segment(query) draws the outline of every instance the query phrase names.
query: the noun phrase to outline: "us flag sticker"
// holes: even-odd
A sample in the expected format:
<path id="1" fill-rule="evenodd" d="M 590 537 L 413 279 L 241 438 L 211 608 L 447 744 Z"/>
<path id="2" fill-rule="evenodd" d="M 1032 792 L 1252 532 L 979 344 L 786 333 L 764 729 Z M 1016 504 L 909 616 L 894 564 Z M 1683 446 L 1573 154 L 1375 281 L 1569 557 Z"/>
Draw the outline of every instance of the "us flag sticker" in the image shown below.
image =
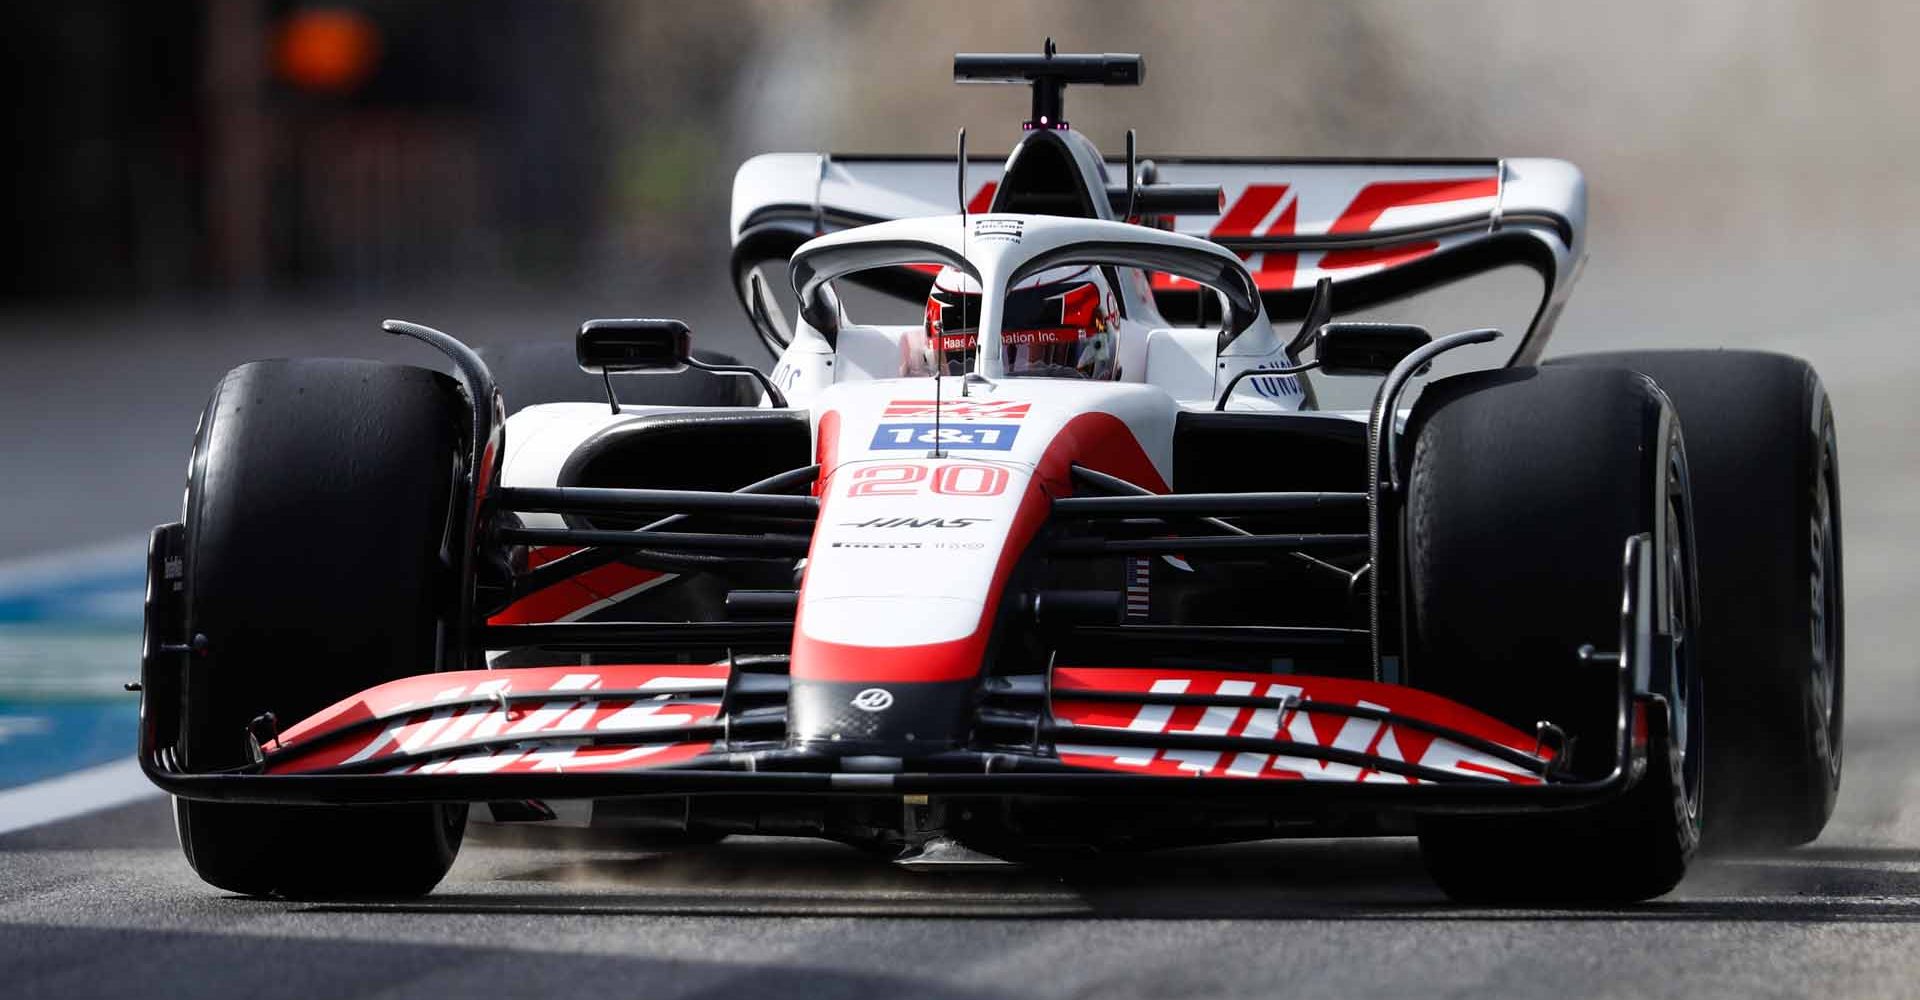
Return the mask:
<path id="1" fill-rule="evenodd" d="M 968 399 L 936 401 L 930 400 L 896 400 L 888 403 L 883 414 L 884 418 L 920 418 L 931 419 L 937 415 L 942 418 L 965 421 L 978 420 L 1020 420 L 1028 414 L 1031 404 L 1022 402 L 968 400 Z"/>

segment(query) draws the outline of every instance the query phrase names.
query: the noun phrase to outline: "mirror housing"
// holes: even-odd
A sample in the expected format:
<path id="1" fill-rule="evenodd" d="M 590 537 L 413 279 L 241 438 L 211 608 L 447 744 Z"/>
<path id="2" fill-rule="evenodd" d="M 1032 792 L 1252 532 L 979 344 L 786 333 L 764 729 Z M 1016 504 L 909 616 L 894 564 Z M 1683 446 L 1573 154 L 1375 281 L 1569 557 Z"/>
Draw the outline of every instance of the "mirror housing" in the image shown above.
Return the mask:
<path id="1" fill-rule="evenodd" d="M 1384 323 L 1338 322 L 1321 325 L 1316 341 L 1316 359 L 1320 370 L 1329 375 L 1387 375 L 1402 360 L 1431 341 L 1431 336 L 1425 329 L 1415 325 Z"/>
<path id="2" fill-rule="evenodd" d="M 1321 328 L 1332 321 L 1333 311 L 1331 306 L 1332 278 L 1323 276 L 1317 282 L 1306 314 L 1299 329 L 1287 345 L 1286 352 L 1290 358 L 1298 359 L 1317 337 Z"/>
<path id="3" fill-rule="evenodd" d="M 691 331 L 686 323 L 673 319 L 626 318 L 588 320 L 581 325 L 576 336 L 576 362 L 583 371 L 601 376 L 605 380 L 608 404 L 614 414 L 622 412 L 610 376 L 623 373 L 676 374 L 691 368 L 714 374 L 750 377 L 759 383 L 771 407 L 785 408 L 788 401 L 766 374 L 749 365 L 711 363 L 692 356 Z"/>
<path id="4" fill-rule="evenodd" d="M 691 331 L 683 321 L 672 319 L 591 319 L 580 326 L 576 339 L 576 359 L 580 368 L 589 374 L 604 375 L 626 372 L 677 373 L 687 369 L 691 356 Z"/>

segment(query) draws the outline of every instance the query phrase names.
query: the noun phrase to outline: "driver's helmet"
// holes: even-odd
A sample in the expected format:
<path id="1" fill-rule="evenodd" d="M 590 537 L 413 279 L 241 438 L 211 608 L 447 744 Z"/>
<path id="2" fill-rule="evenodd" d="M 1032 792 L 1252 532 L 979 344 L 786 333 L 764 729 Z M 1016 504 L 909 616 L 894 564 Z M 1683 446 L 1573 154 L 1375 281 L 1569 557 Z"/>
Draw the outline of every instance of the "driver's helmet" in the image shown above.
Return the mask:
<path id="1" fill-rule="evenodd" d="M 1114 380 L 1119 374 L 1115 358 L 1116 294 L 1098 267 L 1073 265 L 1044 270 L 1022 281 L 1007 294 L 1001 333 L 1006 375 Z M 966 373 L 976 349 L 981 302 L 979 282 L 955 268 L 943 268 L 935 278 L 926 307 L 925 322 L 927 365 L 952 376 Z"/>

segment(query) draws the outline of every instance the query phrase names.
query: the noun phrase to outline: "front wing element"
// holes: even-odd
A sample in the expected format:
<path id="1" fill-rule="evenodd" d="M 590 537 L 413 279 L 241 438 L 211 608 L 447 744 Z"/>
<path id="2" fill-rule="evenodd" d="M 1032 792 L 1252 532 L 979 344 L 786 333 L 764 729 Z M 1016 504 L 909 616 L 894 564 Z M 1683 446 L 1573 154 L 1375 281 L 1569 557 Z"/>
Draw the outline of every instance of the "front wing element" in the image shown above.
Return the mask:
<path id="1" fill-rule="evenodd" d="M 1645 719 L 1658 704 L 1632 695 L 1623 663 L 1621 693 L 1633 721 L 1622 729 L 1620 767 L 1601 781 L 1577 781 L 1555 770 L 1558 747 L 1434 695 L 1392 685 L 1325 678 L 1204 671 L 1061 667 L 1038 693 L 1050 706 L 1032 747 L 950 751 L 919 760 L 848 758 L 785 747 L 785 677 L 707 665 L 596 665 L 430 674 L 392 682 L 353 696 L 261 743 L 257 763 L 231 772 L 191 773 L 179 767 L 170 747 L 142 746 L 143 767 L 160 787 L 183 797 L 255 802 L 324 803 L 599 798 L 689 794 L 1043 796 L 1240 800 L 1249 804 L 1356 802 L 1413 810 L 1518 810 L 1569 805 L 1613 795 L 1629 785 L 1644 751 Z"/>
<path id="2" fill-rule="evenodd" d="M 393 774 L 605 771 L 656 767 L 699 757 L 727 734 L 721 711 L 732 671 L 724 665 L 552 667 L 429 674 L 386 683 L 343 701 L 298 724 L 262 746 L 261 770 L 267 774 L 379 772 Z"/>
<path id="3" fill-rule="evenodd" d="M 1476 711 L 1422 691 L 1389 684 L 1309 676 L 1250 677 L 1242 672 L 1061 668 L 1053 674 L 1051 710 L 1056 751 L 1064 764 L 1100 770 L 1174 776 L 1417 784 L 1465 780 L 1539 784 L 1548 779 L 1558 749 Z"/>
<path id="4" fill-rule="evenodd" d="M 1047 715 L 1030 755 L 1035 763 L 1054 760 L 1064 768 L 1160 775 L 1399 783 L 1466 781 L 1541 783 L 1550 773 L 1556 749 L 1478 712 L 1421 691 L 1382 683 L 1307 676 L 1264 676 L 1230 672 L 1062 667 L 1052 674 Z M 522 668 L 421 675 L 383 684 L 336 704 L 262 744 L 258 772 L 268 775 L 327 773 L 465 774 L 644 770 L 684 763 L 718 751 L 750 753 L 782 740 L 783 709 L 749 703 L 783 691 L 779 675 L 734 674 L 726 664 Z"/>
<path id="5" fill-rule="evenodd" d="M 181 765 L 176 748 L 183 667 L 197 649 L 150 630 L 143 656 L 139 760 L 161 789 L 186 798 L 255 802 L 332 804 L 746 794 L 1030 796 L 1239 800 L 1269 807 L 1328 800 L 1415 811 L 1509 811 L 1582 804 L 1618 795 L 1644 771 L 1648 741 L 1667 739 L 1667 706 L 1651 689 L 1655 643 L 1651 540 L 1643 534 L 1627 540 L 1618 652 L 1579 651 L 1582 669 L 1607 669 L 1615 680 L 1614 756 L 1610 773 L 1590 781 L 1564 772 L 1557 730 L 1543 724 L 1535 737 L 1433 694 L 1391 684 L 1301 675 L 1170 668 L 1055 667 L 1044 674 L 985 679 L 968 747 L 905 757 L 855 756 L 788 744 L 788 676 L 725 663 L 563 666 L 435 673 L 380 684 L 284 729 L 266 712 L 246 727 L 257 751 L 252 763 L 222 772 L 193 772 Z M 149 563 L 162 559 L 172 525 L 158 531 Z M 148 600 L 170 600 L 167 586 L 153 586 Z M 168 620 L 150 606 L 149 622 Z"/>

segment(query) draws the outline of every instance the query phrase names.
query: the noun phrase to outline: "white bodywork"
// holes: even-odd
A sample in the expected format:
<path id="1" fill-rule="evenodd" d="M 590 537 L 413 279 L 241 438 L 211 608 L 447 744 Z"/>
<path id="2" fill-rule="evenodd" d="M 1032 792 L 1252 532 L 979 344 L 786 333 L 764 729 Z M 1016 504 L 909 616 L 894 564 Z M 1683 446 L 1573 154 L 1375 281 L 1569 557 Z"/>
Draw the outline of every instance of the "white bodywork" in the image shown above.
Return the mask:
<path id="1" fill-rule="evenodd" d="M 801 593 L 793 656 L 795 677 L 806 676 L 811 663 L 856 647 L 935 651 L 983 647 L 1006 574 L 1045 520 L 1050 498 L 1070 491 L 1069 466 L 1081 463 L 1164 493 L 1173 479 L 1173 428 L 1182 409 L 1212 410 L 1219 383 L 1242 368 L 1290 363 L 1239 258 L 1219 246 L 1190 236 L 1108 221 L 1020 214 L 898 220 L 819 238 L 794 254 L 795 275 L 820 274 L 881 246 L 902 248 L 870 261 L 879 267 L 926 260 L 915 248 L 935 247 L 976 273 L 981 283 L 980 352 L 968 377 L 915 375 L 919 327 L 860 327 L 841 315 L 830 332 L 802 321 L 774 376 L 793 406 L 809 412 L 823 504 Z M 1223 330 L 1173 328 L 1157 315 L 1142 272 L 1134 270 L 1118 283 L 1128 316 L 1115 326 L 1124 381 L 1006 377 L 999 357 L 1001 305 L 1008 287 L 1026 269 L 1085 249 L 1096 263 L 1138 252 L 1171 251 L 1169 270 L 1211 274 L 1239 292 L 1240 308 Z M 603 405 L 581 403 L 530 407 L 508 421 L 507 486 L 553 485 L 566 459 L 586 438 L 643 407 L 612 415 Z M 1233 406 L 1279 412 L 1299 409 L 1305 397 L 1296 379 L 1278 376 L 1241 380 Z M 527 515 L 530 524 L 557 521 L 552 515 Z"/>
<path id="2" fill-rule="evenodd" d="M 814 401 L 818 448 L 823 454 L 823 512 L 816 529 L 799 621 L 807 636 L 824 642 L 868 646 L 917 646 L 965 639 L 982 626 L 996 594 L 993 582 L 1010 540 L 1020 545 L 1038 524 L 1022 526 L 1022 507 L 1037 493 L 1055 493 L 1061 484 L 1037 481 L 1048 452 L 1095 414 L 1105 433 L 1125 433 L 1144 458 L 1130 477 L 1161 493 L 1172 479 L 1172 431 L 1178 405 L 1156 386 L 1035 378 L 973 384 L 961 398 L 961 378 L 944 378 L 937 407 L 932 378 L 840 383 L 824 389 Z"/>
<path id="3" fill-rule="evenodd" d="M 800 592 L 791 663 L 795 679 L 832 677 L 850 661 L 885 674 L 888 662 L 912 663 L 923 680 L 971 676 L 979 668 L 1007 575 L 1043 525 L 1052 498 L 1071 492 L 1070 466 L 1083 465 L 1165 493 L 1173 480 L 1173 431 L 1181 411 L 1211 410 L 1229 378 L 1248 368 L 1282 368 L 1298 362 L 1265 315 L 1262 293 L 1288 293 L 1328 276 L 1338 281 L 1389 281 L 1395 269 L 1428 260 L 1464 260 L 1477 247 L 1534 265 L 1547 277 L 1547 293 L 1516 358 L 1538 350 L 1577 271 L 1585 209 L 1584 184 L 1572 166 L 1553 160 L 1404 164 L 1176 162 L 1159 167 L 1161 181 L 1204 180 L 1226 186 L 1227 208 L 1216 217 L 1183 217 L 1177 232 L 1103 218 L 977 212 L 937 215 L 954 168 L 939 162 L 836 161 L 778 153 L 749 160 L 736 179 L 733 225 L 737 243 L 759 227 L 804 225 L 818 235 L 792 254 L 790 274 L 801 308 L 771 377 L 793 407 L 808 410 L 822 506 Z M 1115 326 L 1119 381 L 1007 377 L 999 351 L 1005 290 L 1039 266 L 1114 263 L 1123 317 Z M 833 280 L 867 268 L 940 265 L 968 272 L 982 287 L 977 354 L 966 378 L 928 376 L 923 327 L 860 325 L 831 292 Z M 574 447 L 618 416 L 585 404 L 534 408 L 509 422 L 508 485 L 549 485 Z M 1180 328 L 1162 319 L 1153 294 L 1197 279 L 1213 286 L 1224 309 L 1221 327 Z M 1241 379 L 1228 406 L 1282 415 L 1311 405 L 1301 383 L 1289 375 Z"/>

